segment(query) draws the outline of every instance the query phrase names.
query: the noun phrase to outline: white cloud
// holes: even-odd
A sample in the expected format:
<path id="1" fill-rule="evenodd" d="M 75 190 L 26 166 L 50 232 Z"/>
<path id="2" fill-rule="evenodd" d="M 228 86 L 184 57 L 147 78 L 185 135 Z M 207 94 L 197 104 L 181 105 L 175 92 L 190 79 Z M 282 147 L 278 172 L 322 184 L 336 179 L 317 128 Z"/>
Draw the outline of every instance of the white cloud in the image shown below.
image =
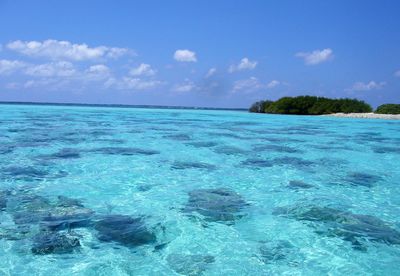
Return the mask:
<path id="1" fill-rule="evenodd" d="M 4 59 L 0 60 L 0 75 L 4 75 L 13 73 L 18 70 L 26 66 L 26 63 L 16 60 L 7 60 Z"/>
<path id="2" fill-rule="evenodd" d="M 115 59 L 128 54 L 135 54 L 134 51 L 126 48 L 111 47 L 111 48 L 106 47 L 107 49 L 105 56 L 109 58 L 111 58 Z"/>
<path id="3" fill-rule="evenodd" d="M 248 93 L 253 92 L 260 90 L 272 89 L 282 84 L 281 82 L 277 80 L 273 80 L 267 83 L 265 83 L 261 82 L 258 78 L 254 77 L 249 77 L 251 78 L 240 80 L 238 80 L 233 83 L 233 87 L 232 91 L 233 93 L 240 92 Z"/>
<path id="4" fill-rule="evenodd" d="M 8 83 L 4 86 L 8 89 L 29 89 L 40 88 L 50 91 L 54 91 L 62 89 L 81 89 L 88 83 L 99 83 L 111 77 L 111 72 L 109 68 L 102 64 L 93 65 L 85 69 L 76 68 L 71 62 L 64 61 L 60 61 L 41 64 L 36 64 L 24 63 L 17 61 L 0 61 L 0 71 L 3 69 L 4 73 L 15 73 L 23 77 L 31 77 L 31 79 Z M 7 71 L 5 66 L 1 66 L 2 64 L 7 66 Z M 10 69 L 12 66 L 13 70 Z"/>
<path id="5" fill-rule="evenodd" d="M 43 87 L 50 88 L 50 90 L 56 90 L 60 88 L 64 85 L 65 85 L 65 81 L 61 81 L 54 79 L 42 79 L 38 80 L 29 80 L 22 84 L 23 88 L 34 88 Z"/>
<path id="6" fill-rule="evenodd" d="M 194 90 L 198 88 L 197 87 L 194 82 L 189 80 L 190 79 L 186 79 L 184 83 L 174 85 L 171 90 L 175 92 L 189 92 Z"/>
<path id="7" fill-rule="evenodd" d="M 161 84 L 161 82 L 156 80 L 143 80 L 139 78 L 133 78 L 125 77 L 124 79 L 123 77 L 124 86 L 129 89 L 144 90 L 155 88 L 157 86 Z"/>
<path id="8" fill-rule="evenodd" d="M 72 89 L 70 88 L 72 87 L 67 85 L 71 84 L 70 80 L 54 78 L 42 78 L 40 79 L 33 79 L 21 82 L 14 82 L 8 83 L 4 86 L 8 89 L 18 90 L 19 89 L 35 89 L 37 88 L 44 89 L 48 91 L 56 91 L 70 87 L 67 89 Z"/>
<path id="9" fill-rule="evenodd" d="M 75 74 L 77 72 L 76 71 L 72 63 L 63 61 L 58 62 L 48 63 L 37 65 L 28 65 L 25 70 L 24 73 L 31 76 L 38 77 L 51 77 L 55 76 L 60 77 L 69 77 Z"/>
<path id="10" fill-rule="evenodd" d="M 197 61 L 196 54 L 195 52 L 185 49 L 186 50 L 176 50 L 174 54 L 174 59 L 180 62 L 195 62 Z"/>
<path id="11" fill-rule="evenodd" d="M 51 39 L 42 42 L 38 41 L 25 41 L 17 40 L 7 44 L 7 48 L 22 54 L 33 57 L 42 57 L 56 60 L 63 59 L 76 60 L 76 61 L 97 59 L 100 58 L 116 58 L 131 52 L 130 50 L 125 48 L 107 47 L 106 46 L 90 47 L 86 44 L 74 44 L 68 41 L 49 40 Z"/>
<path id="12" fill-rule="evenodd" d="M 108 78 L 111 74 L 111 72 L 110 68 L 105 65 L 101 64 L 96 64 L 98 65 L 93 65 L 88 68 L 85 72 L 85 77 L 93 80 L 98 79 L 103 79 Z"/>
<path id="13" fill-rule="evenodd" d="M 273 88 L 281 84 L 280 81 L 274 80 L 270 81 L 266 86 L 268 88 Z"/>
<path id="14" fill-rule="evenodd" d="M 156 70 L 151 68 L 152 67 L 148 64 L 141 63 L 138 67 L 131 69 L 129 73 L 134 76 L 152 76 L 156 74 Z"/>
<path id="15" fill-rule="evenodd" d="M 122 79 L 118 79 L 112 78 L 108 79 L 104 84 L 106 88 L 114 88 L 120 90 L 149 90 L 157 87 L 163 84 L 163 82 L 156 80 L 144 80 L 140 78 L 124 77 Z"/>
<path id="16" fill-rule="evenodd" d="M 252 92 L 265 88 L 265 84 L 264 86 L 256 77 L 250 77 L 250 78 L 242 80 L 239 80 L 234 82 L 232 92 L 236 93 L 237 92 L 243 92 L 247 93 Z"/>
<path id="17" fill-rule="evenodd" d="M 400 77 L 400 70 L 399 70 L 395 72 L 394 75 L 396 77 Z"/>
<path id="18" fill-rule="evenodd" d="M 352 87 L 345 90 L 348 91 L 364 91 L 377 90 L 383 88 L 386 84 L 386 82 L 380 82 L 378 83 L 374 81 L 371 81 L 367 83 L 359 82 L 354 83 Z"/>
<path id="19" fill-rule="evenodd" d="M 315 50 L 311 52 L 300 52 L 296 54 L 296 57 L 303 58 L 306 65 L 316 65 L 323 62 L 333 59 L 333 53 L 332 49 L 328 48 L 321 50 Z"/>
<path id="20" fill-rule="evenodd" d="M 212 76 L 216 73 L 217 69 L 215 68 L 210 68 L 206 75 L 205 74 L 205 78 L 208 78 Z"/>
<path id="21" fill-rule="evenodd" d="M 0 60 L 0 74 L 7 75 L 14 73 L 17 73 L 21 75 L 25 75 L 37 78 L 67 78 L 76 80 L 80 80 L 84 81 L 104 78 L 110 76 L 111 70 L 106 66 L 102 64 L 92 65 L 86 70 L 80 70 L 75 67 L 73 63 L 66 61 L 59 61 L 47 63 L 39 64 L 35 64 L 27 63 L 16 60 Z"/>
<path id="22" fill-rule="evenodd" d="M 236 71 L 249 70 L 254 70 L 258 63 L 257 61 L 251 61 L 247 58 L 246 57 L 242 59 L 241 59 L 240 63 L 236 65 L 231 65 L 228 70 L 231 74 L 232 73 Z"/>

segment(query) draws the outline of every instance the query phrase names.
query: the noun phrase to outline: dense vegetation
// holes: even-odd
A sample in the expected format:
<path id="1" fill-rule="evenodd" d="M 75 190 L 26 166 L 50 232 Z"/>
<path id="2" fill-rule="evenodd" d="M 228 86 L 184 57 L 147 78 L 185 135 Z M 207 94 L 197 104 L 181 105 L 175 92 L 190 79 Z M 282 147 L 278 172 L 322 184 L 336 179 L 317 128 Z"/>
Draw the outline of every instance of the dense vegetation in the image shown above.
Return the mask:
<path id="1" fill-rule="evenodd" d="M 249 110 L 250 112 L 259 113 L 265 113 L 265 111 L 269 105 L 273 103 L 273 101 L 268 101 L 268 100 L 266 101 L 259 101 L 255 103 L 251 106 Z"/>
<path id="2" fill-rule="evenodd" d="M 249 111 L 252 112 L 262 113 L 283 114 L 310 115 L 316 115 L 336 113 L 357 113 L 372 112 L 372 107 L 363 101 L 355 99 L 331 99 L 322 97 L 308 96 L 300 96 L 296 97 L 284 97 L 274 102 L 272 101 L 260 101 L 255 103 L 250 107 Z"/>
<path id="3" fill-rule="evenodd" d="M 400 114 L 400 104 L 382 104 L 384 105 L 380 105 L 376 110 L 375 113 L 382 114 Z"/>

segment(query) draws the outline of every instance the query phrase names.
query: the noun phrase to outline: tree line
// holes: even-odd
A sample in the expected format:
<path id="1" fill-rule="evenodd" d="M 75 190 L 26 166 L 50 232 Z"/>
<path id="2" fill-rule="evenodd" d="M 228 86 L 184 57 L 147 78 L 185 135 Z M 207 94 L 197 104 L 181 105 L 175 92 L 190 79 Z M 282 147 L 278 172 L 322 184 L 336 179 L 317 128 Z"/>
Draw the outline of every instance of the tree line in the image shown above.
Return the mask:
<path id="1" fill-rule="evenodd" d="M 259 101 L 255 103 L 250 107 L 249 111 L 259 113 L 283 114 L 306 115 L 317 115 L 337 113 L 368 113 L 373 111 L 372 107 L 364 101 L 353 99 L 344 98 L 342 99 L 332 99 L 323 97 L 309 96 L 298 96 L 296 97 L 284 97 L 276 101 L 271 101 L 267 100 L 263 101 Z M 388 104 L 382 105 L 374 112 L 384 114 L 400 114 L 400 104 Z"/>

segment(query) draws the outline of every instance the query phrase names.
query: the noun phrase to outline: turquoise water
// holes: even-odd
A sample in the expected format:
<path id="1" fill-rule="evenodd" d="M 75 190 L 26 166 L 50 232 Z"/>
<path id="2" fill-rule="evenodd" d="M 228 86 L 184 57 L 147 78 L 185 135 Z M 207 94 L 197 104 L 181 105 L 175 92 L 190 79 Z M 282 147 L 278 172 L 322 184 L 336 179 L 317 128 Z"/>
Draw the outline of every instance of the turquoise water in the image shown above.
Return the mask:
<path id="1" fill-rule="evenodd" d="M 400 123 L 395 121 L 339 118 L 267 115 L 230 111 L 177 110 L 122 108 L 9 105 L 0 105 L 0 275 L 153 275 L 327 275 L 394 275 L 400 273 Z"/>

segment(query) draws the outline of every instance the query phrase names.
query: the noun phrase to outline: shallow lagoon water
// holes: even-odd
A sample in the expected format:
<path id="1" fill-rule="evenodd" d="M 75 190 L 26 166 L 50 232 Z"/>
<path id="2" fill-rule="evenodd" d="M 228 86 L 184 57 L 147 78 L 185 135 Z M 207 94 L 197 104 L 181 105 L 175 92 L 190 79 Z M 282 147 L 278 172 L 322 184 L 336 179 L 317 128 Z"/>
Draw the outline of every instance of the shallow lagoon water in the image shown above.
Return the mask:
<path id="1" fill-rule="evenodd" d="M 277 274 L 298 275 L 394 275 L 400 273 L 400 123 L 393 121 L 321 117 L 265 115 L 231 111 L 19 105 L 0 105 L 0 275 L 132 275 L 273 275 Z"/>

